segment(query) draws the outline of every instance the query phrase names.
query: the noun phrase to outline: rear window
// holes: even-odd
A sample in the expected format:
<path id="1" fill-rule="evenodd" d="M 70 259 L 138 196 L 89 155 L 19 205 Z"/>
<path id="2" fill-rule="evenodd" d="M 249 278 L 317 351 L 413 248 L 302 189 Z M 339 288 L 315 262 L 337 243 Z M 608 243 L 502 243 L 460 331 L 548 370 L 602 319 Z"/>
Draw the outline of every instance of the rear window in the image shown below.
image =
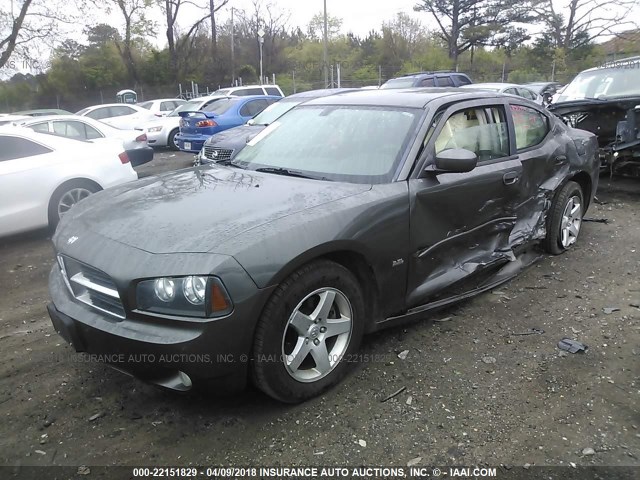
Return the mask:
<path id="1" fill-rule="evenodd" d="M 237 99 L 229 98 L 224 98 L 213 102 L 203 107 L 201 111 L 218 114 L 223 114 L 233 107 L 238 101 Z"/>
<path id="2" fill-rule="evenodd" d="M 415 78 L 399 78 L 397 79 L 391 79 L 384 83 L 380 88 L 384 89 L 407 88 L 412 87 L 415 81 Z"/>
<path id="3" fill-rule="evenodd" d="M 265 87 L 266 93 L 269 95 L 282 96 L 282 94 L 278 88 L 274 87 Z"/>
<path id="4" fill-rule="evenodd" d="M 459 85 L 467 85 L 472 83 L 468 78 L 462 75 L 456 75 L 455 78 Z"/>
<path id="5" fill-rule="evenodd" d="M 240 96 L 259 95 L 263 95 L 264 93 L 262 88 L 256 87 L 258 88 L 252 88 L 242 89 L 232 90 L 231 95 Z"/>
<path id="6" fill-rule="evenodd" d="M 152 101 L 148 101 L 146 102 L 138 103 L 138 106 L 147 109 L 151 109 L 153 102 Z"/>

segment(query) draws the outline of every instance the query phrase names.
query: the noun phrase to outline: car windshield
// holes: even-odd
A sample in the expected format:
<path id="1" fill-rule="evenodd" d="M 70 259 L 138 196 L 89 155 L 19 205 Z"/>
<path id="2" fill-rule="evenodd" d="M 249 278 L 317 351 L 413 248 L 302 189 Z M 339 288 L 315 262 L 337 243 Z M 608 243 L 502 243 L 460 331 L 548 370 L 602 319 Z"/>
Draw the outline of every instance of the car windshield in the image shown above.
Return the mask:
<path id="1" fill-rule="evenodd" d="M 256 125 L 268 125 L 297 105 L 308 99 L 292 99 L 290 100 L 281 100 L 268 106 L 267 108 L 257 115 L 251 120 L 251 124 Z"/>
<path id="2" fill-rule="evenodd" d="M 396 79 L 391 79 L 384 83 L 379 89 L 386 89 L 405 88 L 412 87 L 415 81 L 415 78 L 400 78 Z"/>
<path id="3" fill-rule="evenodd" d="M 556 103 L 578 100 L 589 99 L 604 99 L 628 96 L 640 96 L 640 65 L 637 64 L 619 65 L 620 66 L 607 67 L 581 73 L 575 77 L 573 81 L 566 87 L 559 97 Z"/>
<path id="4" fill-rule="evenodd" d="M 391 181 L 421 111 L 417 109 L 367 106 L 300 106 L 278 119 L 254 138 L 234 159 L 233 165 L 257 171 L 262 168 L 277 169 L 282 173 L 292 172 L 314 178 L 359 183 L 385 183 Z"/>
<path id="5" fill-rule="evenodd" d="M 181 105 L 172 111 L 168 116 L 171 117 L 178 117 L 180 112 L 185 111 L 197 111 L 202 103 L 202 100 L 191 100 Z"/>

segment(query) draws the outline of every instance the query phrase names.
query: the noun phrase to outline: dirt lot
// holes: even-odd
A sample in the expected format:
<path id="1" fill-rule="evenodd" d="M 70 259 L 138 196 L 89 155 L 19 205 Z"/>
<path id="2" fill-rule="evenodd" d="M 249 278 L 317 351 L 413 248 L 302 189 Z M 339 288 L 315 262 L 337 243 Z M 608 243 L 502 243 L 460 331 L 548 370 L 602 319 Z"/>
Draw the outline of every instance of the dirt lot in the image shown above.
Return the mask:
<path id="1" fill-rule="evenodd" d="M 0 241 L 0 465 L 44 465 L 177 464 L 360 465 L 381 464 L 401 466 L 420 456 L 422 464 L 555 465 L 640 465 L 640 181 L 604 179 L 597 204 L 587 217 L 609 219 L 609 224 L 585 222 L 579 245 L 563 257 L 546 257 L 507 285 L 433 316 L 440 322 L 425 321 L 367 337 L 361 352 L 380 355 L 379 361 L 359 364 L 345 382 L 322 397 L 298 406 L 283 406 L 252 390 L 232 399 L 178 396 L 141 383 L 101 364 L 82 362 L 54 331 L 44 309 L 48 299 L 46 280 L 52 264 L 52 250 L 46 233 L 39 232 Z M 164 153 L 139 171 L 145 174 L 188 166 L 191 156 Z M 590 346 L 584 354 L 563 353 L 555 346 L 562 337 L 572 337 Z M 543 334 L 519 335 L 534 328 L 545 330 Z M 385 403 L 381 400 L 402 388 L 402 392 Z M 408 350 L 404 360 L 397 355 Z"/>

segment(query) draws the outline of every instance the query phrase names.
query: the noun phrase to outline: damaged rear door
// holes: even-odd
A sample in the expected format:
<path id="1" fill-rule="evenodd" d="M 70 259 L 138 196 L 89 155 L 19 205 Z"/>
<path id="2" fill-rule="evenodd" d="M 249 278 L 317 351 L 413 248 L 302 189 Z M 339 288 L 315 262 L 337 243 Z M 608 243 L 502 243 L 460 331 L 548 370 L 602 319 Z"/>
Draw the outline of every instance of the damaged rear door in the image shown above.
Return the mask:
<path id="1" fill-rule="evenodd" d="M 571 141 L 565 134 L 564 130 L 550 116 L 539 109 L 517 101 L 510 101 L 509 114 L 511 116 L 517 157 L 522 165 L 522 176 L 517 198 L 511 203 L 507 204 L 508 214 L 518 218 L 509 243 L 513 247 L 544 237 L 546 233 L 545 220 L 545 213 L 559 184 L 566 178 L 569 172 L 570 164 L 568 157 L 571 153 L 567 151 L 567 143 Z"/>
<path id="2" fill-rule="evenodd" d="M 411 262 L 408 275 L 407 304 L 409 308 L 429 303 L 437 292 L 439 297 L 447 296 L 447 287 L 452 287 L 471 275 L 513 259 L 509 240 L 516 218 L 511 206 L 519 198 L 522 179 L 522 165 L 517 156 L 512 156 L 512 144 L 509 134 L 506 100 L 489 99 L 458 103 L 434 114 L 424 142 L 425 147 L 413 178 L 409 180 L 411 204 L 410 221 Z M 436 153 L 452 148 L 462 148 L 473 151 L 478 157 L 478 166 L 468 173 L 455 173 L 432 171 Z"/>

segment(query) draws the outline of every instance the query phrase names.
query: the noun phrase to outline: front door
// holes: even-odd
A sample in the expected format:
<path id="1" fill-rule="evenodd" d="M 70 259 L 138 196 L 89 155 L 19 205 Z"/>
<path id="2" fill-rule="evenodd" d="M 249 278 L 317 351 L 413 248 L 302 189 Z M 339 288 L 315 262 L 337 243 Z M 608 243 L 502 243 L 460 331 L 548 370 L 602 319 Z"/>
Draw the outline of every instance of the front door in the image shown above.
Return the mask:
<path id="1" fill-rule="evenodd" d="M 508 237 L 517 220 L 507 207 L 517 198 L 523 168 L 517 157 L 511 155 L 512 149 L 507 120 L 506 103 L 492 101 L 475 101 L 458 104 L 435 114 L 425 142 L 421 172 L 415 172 L 409 183 L 412 201 L 410 216 L 410 230 L 412 255 L 408 281 L 407 306 L 411 308 L 428 303 L 434 299 L 436 293 L 442 295 L 450 287 L 487 267 L 513 259 Z M 428 172 L 434 165 L 436 154 L 451 148 L 463 148 L 474 152 L 478 158 L 478 166 L 468 173 Z"/>

